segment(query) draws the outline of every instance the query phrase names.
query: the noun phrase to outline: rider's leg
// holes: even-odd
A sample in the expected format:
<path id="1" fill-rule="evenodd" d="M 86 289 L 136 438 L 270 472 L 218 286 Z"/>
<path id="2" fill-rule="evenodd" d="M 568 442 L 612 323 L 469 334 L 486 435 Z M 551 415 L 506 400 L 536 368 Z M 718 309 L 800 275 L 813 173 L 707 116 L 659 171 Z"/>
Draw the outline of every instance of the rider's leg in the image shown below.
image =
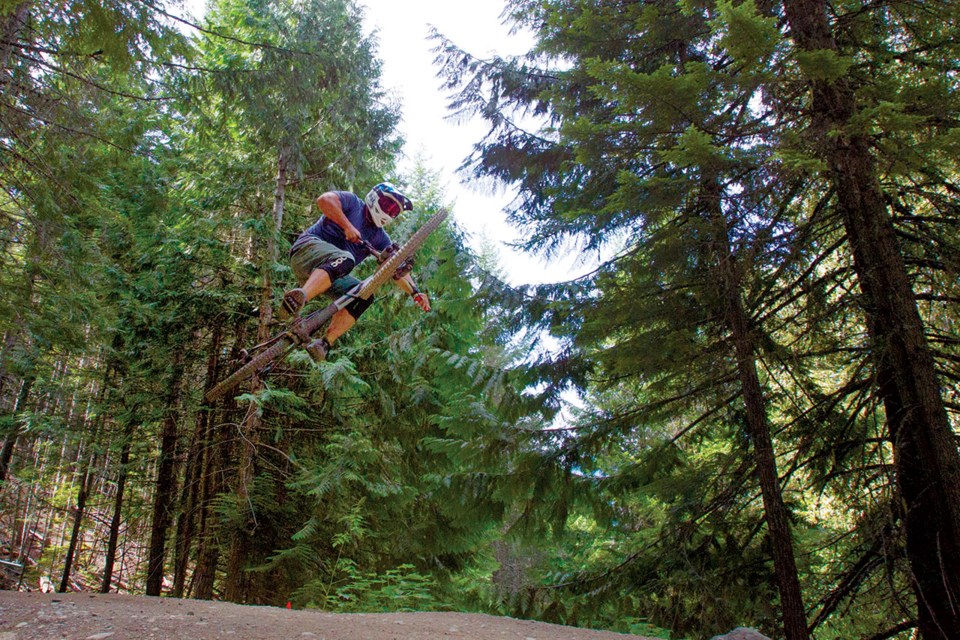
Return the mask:
<path id="1" fill-rule="evenodd" d="M 369 308 L 374 298 L 364 299 L 357 298 L 351 304 L 335 313 L 324 337 L 331 346 L 336 340 L 353 327 L 359 317 Z M 354 283 L 359 284 L 359 281 L 351 277 L 349 279 L 345 278 L 334 284 L 338 287 L 342 286 L 346 283 L 352 288 Z"/>
<path id="2" fill-rule="evenodd" d="M 349 305 L 334 314 L 323 338 L 316 339 L 307 344 L 305 348 L 312 358 L 318 362 L 325 360 L 332 344 L 355 324 L 357 319 L 366 311 L 373 302 L 373 298 L 364 299 L 356 298 Z M 347 276 L 334 282 L 331 290 L 332 294 L 345 288 L 349 292 L 360 282 L 351 276 Z"/>
<path id="3" fill-rule="evenodd" d="M 308 301 L 325 292 L 329 289 L 332 283 L 329 273 L 323 269 L 314 269 L 301 287 L 304 291 L 306 295 L 306 300 Z"/>
<path id="4" fill-rule="evenodd" d="M 283 300 L 280 308 L 279 317 L 284 320 L 297 315 L 309 300 L 329 290 L 334 282 L 347 276 L 354 267 L 354 260 L 351 254 L 312 236 L 295 244 L 291 251 L 291 266 L 301 286 L 284 293 Z"/>
<path id="5" fill-rule="evenodd" d="M 341 336 L 354 326 L 356 320 L 350 313 L 348 309 L 340 309 L 333 317 L 325 335 L 327 342 L 331 345 Z"/>
<path id="6" fill-rule="evenodd" d="M 355 324 L 356 320 L 350 313 L 348 309 L 342 309 L 334 314 L 323 338 L 316 339 L 307 344 L 305 348 L 308 353 L 314 361 L 319 362 L 326 360 L 329 351 L 336 340 L 350 329 Z"/>

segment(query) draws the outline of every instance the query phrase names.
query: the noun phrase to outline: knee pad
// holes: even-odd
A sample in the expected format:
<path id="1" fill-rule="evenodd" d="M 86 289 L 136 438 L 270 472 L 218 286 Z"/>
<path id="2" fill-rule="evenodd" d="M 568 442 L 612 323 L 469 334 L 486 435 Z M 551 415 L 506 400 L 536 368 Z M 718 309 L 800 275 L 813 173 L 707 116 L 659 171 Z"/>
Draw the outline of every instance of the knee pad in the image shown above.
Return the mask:
<path id="1" fill-rule="evenodd" d="M 372 295 L 370 298 L 365 300 L 360 298 L 356 298 L 346 307 L 346 311 L 356 320 L 365 312 L 374 301 L 374 297 Z"/>
<path id="2" fill-rule="evenodd" d="M 350 258 L 346 256 L 333 256 L 316 267 L 327 272 L 332 282 L 350 273 L 355 265 L 354 261 Z"/>

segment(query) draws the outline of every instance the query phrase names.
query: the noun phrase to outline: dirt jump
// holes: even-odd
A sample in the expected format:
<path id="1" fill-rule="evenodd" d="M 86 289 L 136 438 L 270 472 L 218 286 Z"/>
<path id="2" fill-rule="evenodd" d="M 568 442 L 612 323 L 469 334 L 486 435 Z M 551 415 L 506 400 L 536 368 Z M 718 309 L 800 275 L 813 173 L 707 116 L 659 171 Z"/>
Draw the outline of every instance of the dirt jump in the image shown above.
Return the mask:
<path id="1" fill-rule="evenodd" d="M 106 595 L 87 593 L 49 594 L 0 591 L 0 640 L 123 640 L 173 639 L 180 640 L 210 640 L 227 638 L 237 640 L 618 640 L 654 640 L 643 637 L 486 615 L 443 612 L 364 614 L 334 614 L 310 610 L 297 610 L 206 601 L 110 594 Z"/>

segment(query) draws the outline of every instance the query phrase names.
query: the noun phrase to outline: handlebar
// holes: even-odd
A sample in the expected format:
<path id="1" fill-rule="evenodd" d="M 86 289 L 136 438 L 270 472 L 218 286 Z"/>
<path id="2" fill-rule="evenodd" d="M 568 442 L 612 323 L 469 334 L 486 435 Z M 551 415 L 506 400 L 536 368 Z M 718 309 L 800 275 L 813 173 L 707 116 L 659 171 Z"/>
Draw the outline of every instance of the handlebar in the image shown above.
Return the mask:
<path id="1" fill-rule="evenodd" d="M 381 252 L 379 251 L 371 244 L 365 239 L 362 238 L 354 244 L 360 244 L 364 245 L 367 250 L 379 261 L 381 260 Z"/>

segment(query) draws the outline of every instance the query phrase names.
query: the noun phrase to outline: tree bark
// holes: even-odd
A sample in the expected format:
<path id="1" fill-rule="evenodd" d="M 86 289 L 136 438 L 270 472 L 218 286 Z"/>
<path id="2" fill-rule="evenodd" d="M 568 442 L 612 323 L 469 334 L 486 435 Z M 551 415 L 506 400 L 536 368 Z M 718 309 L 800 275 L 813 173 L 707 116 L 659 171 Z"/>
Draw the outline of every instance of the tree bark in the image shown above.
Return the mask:
<path id="1" fill-rule="evenodd" d="M 11 373 L 11 358 L 17 344 L 19 331 L 10 330 L 5 333 L 3 348 L 0 352 L 0 410 L 11 410 L 15 402 L 16 394 L 13 389 L 16 385 L 17 378 Z"/>
<path id="2" fill-rule="evenodd" d="M 64 562 L 64 568 L 59 587 L 59 592 L 63 593 L 68 591 L 73 564 L 81 533 L 82 524 L 85 513 L 90 481 L 90 464 L 86 463 L 83 472 L 79 489 L 70 539 Z"/>
<path id="3" fill-rule="evenodd" d="M 208 430 L 209 435 L 207 460 L 201 477 L 202 487 L 200 503 L 198 528 L 199 540 L 197 552 L 197 559 L 190 591 L 192 597 L 204 600 L 212 600 L 216 575 L 216 569 L 219 561 L 220 553 L 215 534 L 217 519 L 213 503 L 222 486 L 218 478 L 222 471 L 222 466 L 225 456 L 223 450 L 226 445 L 211 426 Z"/>
<path id="4" fill-rule="evenodd" d="M 187 455 L 186 468 L 177 522 L 174 573 L 173 595 L 178 598 L 183 596 L 185 590 L 187 569 L 197 521 L 197 513 L 200 501 L 204 462 L 209 448 L 211 416 L 212 407 L 204 399 L 197 413 L 194 432 Z M 204 395 L 215 384 L 219 367 L 219 356 L 223 335 L 222 325 L 218 323 L 213 326 L 212 338 L 208 356 Z"/>
<path id="5" fill-rule="evenodd" d="M 149 596 L 161 596 L 166 550 L 166 540 L 173 518 L 176 489 L 176 464 L 178 435 L 178 410 L 185 366 L 185 355 L 183 350 L 177 350 L 165 403 L 166 411 L 161 433 L 161 446 L 157 468 L 149 549 L 145 594 Z"/>
<path id="6" fill-rule="evenodd" d="M 69 587 L 69 582 L 76 554 L 80 541 L 83 519 L 85 515 L 86 505 L 93 480 L 91 470 L 96 467 L 97 454 L 92 452 L 89 456 L 85 456 L 85 462 L 80 474 L 81 478 L 72 530 L 64 565 L 64 569 L 60 585 L 60 592 L 65 592 Z M 97 402 L 101 404 L 109 386 L 113 369 L 111 365 L 107 364 L 104 370 L 103 379 L 97 394 Z M 102 413 L 96 420 L 90 440 L 96 447 L 98 437 L 105 417 Z"/>
<path id="7" fill-rule="evenodd" d="M 190 590 L 191 596 L 200 599 L 211 599 L 213 595 L 216 572 L 220 557 L 220 549 L 217 539 L 219 521 L 213 504 L 218 494 L 228 486 L 224 478 L 224 465 L 226 460 L 230 459 L 229 442 L 215 427 L 214 413 L 207 417 L 208 423 L 206 429 L 208 436 L 205 446 L 207 453 L 206 460 L 201 477 L 201 492 L 197 530 L 199 539 L 197 554 L 197 561 Z M 230 358 L 233 362 L 239 359 L 239 352 L 246 338 L 246 323 L 239 317 L 235 331 L 236 339 L 232 348 Z M 236 410 L 236 403 L 229 398 L 223 405 L 221 411 L 225 414 Z"/>
<path id="8" fill-rule="evenodd" d="M 706 185 L 701 201 L 710 216 L 713 232 L 719 284 L 722 288 L 723 316 L 731 337 L 746 414 L 746 425 L 753 445 L 757 477 L 760 486 L 768 537 L 770 541 L 786 640 L 810 640 L 805 610 L 794 552 L 788 510 L 782 496 L 775 452 L 768 419 L 766 402 L 756 365 L 756 344 L 751 321 L 742 301 L 740 267 L 730 244 L 727 224 L 722 212 L 719 186 L 715 183 Z"/>
<path id="9" fill-rule="evenodd" d="M 26 25 L 31 2 L 23 2 L 15 7 L 10 13 L 0 19 L 0 68 L 0 95 L 6 92 L 4 86 L 9 80 L 10 74 L 9 69 L 12 56 L 18 42 L 20 32 Z"/>
<path id="10" fill-rule="evenodd" d="M 203 400 L 196 418 L 196 426 L 188 454 L 183 487 L 181 492 L 179 513 L 177 518 L 173 588 L 173 596 L 178 598 L 183 597 L 190 554 L 194 538 L 197 506 L 200 498 L 200 489 L 205 448 L 203 444 L 208 439 L 207 430 L 211 408 Z"/>
<path id="11" fill-rule="evenodd" d="M 821 154 L 827 164 L 853 256 L 875 364 L 878 388 L 884 405 L 894 451 L 896 478 L 905 513 L 907 546 L 918 610 L 918 628 L 924 640 L 960 638 L 960 459 L 913 289 L 883 196 L 869 139 L 861 133 L 848 133 L 844 130 L 857 113 L 856 96 L 848 78 L 812 80 L 814 133 L 819 136 Z M 784 4 L 792 37 L 802 50 L 837 50 L 828 19 L 825 0 L 787 0 Z"/>
<path id="12" fill-rule="evenodd" d="M 126 426 L 123 435 L 124 439 L 120 458 L 116 493 L 113 514 L 110 526 L 108 542 L 105 557 L 105 565 L 100 589 L 100 593 L 110 593 L 119 537 L 119 531 L 122 519 L 122 508 L 127 477 L 134 428 L 132 421 Z"/>
<path id="13" fill-rule="evenodd" d="M 26 403 L 36 377 L 32 374 L 22 382 L 12 414 L 14 419 L 14 423 L 10 431 L 3 440 L 2 448 L 0 448 L 0 484 L 4 483 L 9 469 L 15 447 L 20 434 L 20 427 L 16 423 L 18 415 Z"/>

